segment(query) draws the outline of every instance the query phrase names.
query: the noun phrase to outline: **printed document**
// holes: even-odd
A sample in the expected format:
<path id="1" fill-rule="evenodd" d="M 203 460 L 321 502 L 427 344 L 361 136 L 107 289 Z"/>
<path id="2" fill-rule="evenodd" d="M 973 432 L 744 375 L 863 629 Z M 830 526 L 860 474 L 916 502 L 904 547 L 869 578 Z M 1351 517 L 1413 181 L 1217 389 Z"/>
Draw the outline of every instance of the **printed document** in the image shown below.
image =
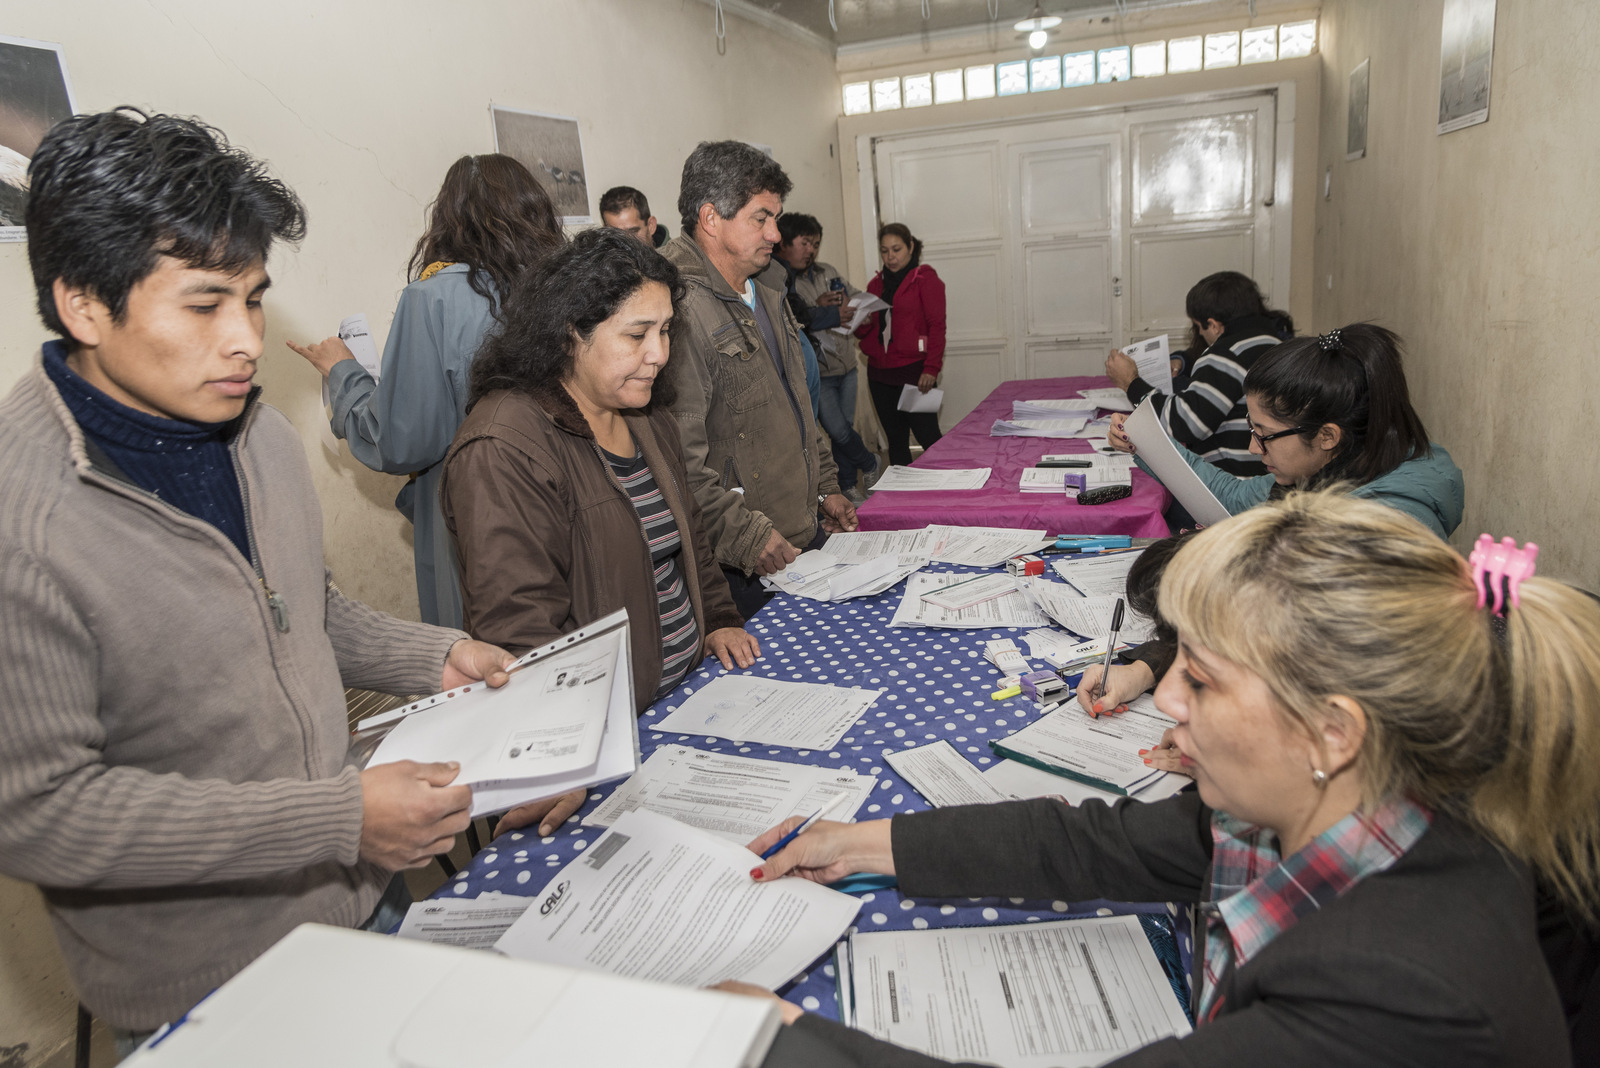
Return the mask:
<path id="1" fill-rule="evenodd" d="M 994 567 L 1015 556 L 1033 552 L 1051 543 L 1044 530 L 990 527 L 946 527 L 940 528 L 941 544 L 931 557 L 934 561 L 969 567 Z"/>
<path id="2" fill-rule="evenodd" d="M 1065 629 L 1087 640 L 1104 640 L 1108 635 L 1116 601 L 1120 595 L 1083 597 L 1065 584 L 1039 579 L 1019 581 L 1020 591 Z M 1118 638 L 1119 646 L 1137 644 L 1150 640 L 1154 633 L 1153 621 L 1127 608 Z"/>
<path id="3" fill-rule="evenodd" d="M 990 1063 L 1006 1068 L 1088 1068 L 1114 1060 L 1158 1039 L 1185 1035 L 1192 1030 L 1136 915 L 1009 926 L 856 933 L 847 944 L 851 981 L 845 1003 L 854 1011 L 846 1022 L 876 1037 L 941 1058 Z"/>
<path id="4" fill-rule="evenodd" d="M 942 491 L 982 489 L 990 476 L 991 468 L 955 469 L 916 468 L 904 466 L 891 466 L 874 486 L 874 491 Z"/>
<path id="5" fill-rule="evenodd" d="M 958 610 L 942 608 L 923 599 L 925 594 L 935 592 L 940 588 L 979 576 L 969 573 L 940 574 L 919 572 L 908 578 L 904 595 L 890 623 L 890 627 L 921 627 L 955 629 L 989 629 L 1007 627 L 1035 628 L 1046 624 L 1047 618 L 1020 592 L 1013 592 Z"/>
<path id="6" fill-rule="evenodd" d="M 908 750 L 885 753 L 885 761 L 933 807 L 994 803 L 1013 799 L 1010 795 L 996 788 L 947 741 L 940 741 Z"/>
<path id="7" fill-rule="evenodd" d="M 1143 549 L 1103 554 L 1086 554 L 1061 557 L 1052 562 L 1052 569 L 1076 591 L 1086 597 L 1108 596 L 1113 597 L 1125 596 L 1129 572 Z"/>
<path id="8" fill-rule="evenodd" d="M 743 847 L 652 812 L 640 810 L 627 813 L 548 883 L 521 919 L 508 930 L 495 947 L 509 956 L 685 986 L 704 987 L 732 978 L 773 990 L 795 977 L 835 943 L 853 920 L 861 904 L 856 898 L 797 877 L 758 884 L 749 877 L 761 858 Z"/>
<path id="9" fill-rule="evenodd" d="M 1121 351 L 1134 360 L 1141 378 L 1159 392 L 1170 395 L 1173 391 L 1171 371 L 1169 341 L 1167 335 L 1163 334 L 1131 345 Z"/>
<path id="10" fill-rule="evenodd" d="M 884 554 L 866 561 L 846 563 L 833 556 L 827 549 L 807 551 L 782 570 L 762 578 L 763 586 L 813 600 L 836 602 L 884 592 L 927 563 L 927 556 L 912 554 Z"/>
<path id="11" fill-rule="evenodd" d="M 1017 437 L 1068 438 L 1078 436 L 1086 427 L 1090 420 L 1083 416 L 1062 418 L 996 420 L 991 427 L 990 437 Z"/>
<path id="12" fill-rule="evenodd" d="M 920 556 L 925 560 L 930 559 L 943 542 L 943 531 L 953 528 L 930 526 L 922 530 L 866 531 L 841 532 L 829 536 L 822 551 L 843 565 L 865 563 L 885 555 Z"/>
<path id="13" fill-rule="evenodd" d="M 1150 397 L 1146 397 L 1124 423 L 1124 430 L 1136 448 L 1138 457 L 1173 496 L 1186 508 L 1198 524 L 1207 525 L 1218 523 L 1230 516 L 1226 509 L 1179 453 L 1155 412 Z"/>
<path id="14" fill-rule="evenodd" d="M 964 609 L 991 599 L 1015 592 L 1016 588 L 1015 578 L 1006 573 L 981 575 L 963 582 L 949 585 L 923 595 L 923 599 L 939 607 L 952 610 Z"/>
<path id="15" fill-rule="evenodd" d="M 1123 795 L 1088 785 L 1079 781 L 1014 760 L 1002 759 L 980 774 L 993 788 L 1011 799 L 1054 798 L 1070 805 L 1077 805 L 1088 799 L 1098 799 L 1109 805 L 1123 799 Z M 1152 802 L 1165 799 L 1181 791 L 1191 780 L 1184 776 L 1169 773 L 1134 797 L 1136 802 Z"/>
<path id="16" fill-rule="evenodd" d="M 788 682 L 747 675 L 722 675 L 699 688 L 672 713 L 656 723 L 656 730 L 714 736 L 733 740 L 811 750 L 830 750 L 883 692 L 879 689 L 858 689 L 811 683 Z"/>
<path id="17" fill-rule="evenodd" d="M 1092 403 L 1099 409 L 1120 412 L 1131 412 L 1134 406 L 1128 399 L 1125 391 L 1114 387 L 1103 387 L 1078 391 L 1080 396 Z"/>
<path id="18" fill-rule="evenodd" d="M 877 784 L 877 778 L 842 769 L 818 767 L 699 750 L 680 745 L 665 745 L 655 751 L 637 772 L 582 821 L 584 826 L 609 827 L 625 813 L 642 808 L 743 845 L 793 815 L 811 816 L 843 792 L 850 798 L 827 818 L 848 823 Z"/>
<path id="19" fill-rule="evenodd" d="M 897 404 L 897 410 L 910 413 L 933 413 L 939 411 L 943 401 L 944 391 L 936 387 L 922 393 L 916 385 L 907 384 L 903 388 Z"/>
<path id="20" fill-rule="evenodd" d="M 1050 419 L 1081 416 L 1087 421 L 1095 416 L 1098 407 L 1093 402 L 1079 398 L 1069 399 L 1013 400 L 1012 420 Z"/>
<path id="21" fill-rule="evenodd" d="M 363 369 L 367 371 L 376 382 L 381 378 L 381 357 L 374 341 L 368 321 L 364 313 L 357 313 L 341 321 L 338 330 L 338 335 Z"/>
<path id="22" fill-rule="evenodd" d="M 841 318 L 845 312 L 850 315 L 849 322 L 830 329 L 836 333 L 848 336 L 861 326 L 874 311 L 888 310 L 890 306 L 878 297 L 863 291 L 851 298 L 841 313 Z"/>
<path id="23" fill-rule="evenodd" d="M 989 743 L 999 755 L 1036 766 L 1124 796 L 1137 796 L 1169 776 L 1145 764 L 1138 750 L 1158 747 L 1166 730 L 1174 726 L 1176 722 L 1157 709 L 1148 693 L 1130 702 L 1126 712 L 1092 718 L 1074 702 L 1049 713 L 1010 736 Z"/>
<path id="24" fill-rule="evenodd" d="M 533 898 L 490 892 L 475 898 L 441 898 L 413 902 L 396 934 L 398 937 L 475 949 L 490 949 L 532 902 Z"/>
<path id="25" fill-rule="evenodd" d="M 593 624 L 522 657 L 512 666 L 510 680 L 498 689 L 474 682 L 360 722 L 362 730 L 398 720 L 368 760 L 368 768 L 409 759 L 420 762 L 457 761 L 462 765 L 456 782 L 473 787 L 473 817 L 628 776 L 638 767 L 639 746 L 634 711 L 627 613 L 619 610 Z"/>

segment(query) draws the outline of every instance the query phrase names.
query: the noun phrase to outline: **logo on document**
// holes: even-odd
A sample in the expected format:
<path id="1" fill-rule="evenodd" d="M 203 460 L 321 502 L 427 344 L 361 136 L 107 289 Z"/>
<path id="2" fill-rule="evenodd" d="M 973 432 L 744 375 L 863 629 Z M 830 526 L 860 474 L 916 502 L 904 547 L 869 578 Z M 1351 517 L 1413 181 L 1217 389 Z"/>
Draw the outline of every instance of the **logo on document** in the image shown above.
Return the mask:
<path id="1" fill-rule="evenodd" d="M 555 889 L 540 905 L 539 911 L 542 916 L 548 916 L 559 907 L 570 885 L 570 881 L 562 881 Z"/>

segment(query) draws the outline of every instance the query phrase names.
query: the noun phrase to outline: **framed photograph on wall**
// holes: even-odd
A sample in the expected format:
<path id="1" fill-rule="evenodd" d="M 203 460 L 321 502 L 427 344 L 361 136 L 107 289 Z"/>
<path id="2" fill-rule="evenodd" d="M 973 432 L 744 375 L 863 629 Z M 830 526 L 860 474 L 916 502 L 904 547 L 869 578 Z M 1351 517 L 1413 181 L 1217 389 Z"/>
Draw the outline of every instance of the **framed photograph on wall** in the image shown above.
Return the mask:
<path id="1" fill-rule="evenodd" d="M 1488 121 L 1496 0 L 1444 0 L 1441 39 L 1440 104 L 1437 131 L 1439 135 Z"/>
<path id="2" fill-rule="evenodd" d="M 1366 154 L 1370 95 L 1370 56 L 1354 68 L 1349 77 L 1346 161 L 1364 158 Z"/>
<path id="3" fill-rule="evenodd" d="M 61 45 L 0 35 L 0 241 L 24 241 L 26 236 L 22 222 L 28 186 L 27 168 L 34 152 L 50 126 L 71 116 L 75 110 Z"/>
<path id="4" fill-rule="evenodd" d="M 573 117 L 518 110 L 491 105 L 496 151 L 515 158 L 529 168 L 553 200 L 557 214 L 567 226 L 594 222 L 589 203 L 579 121 Z"/>

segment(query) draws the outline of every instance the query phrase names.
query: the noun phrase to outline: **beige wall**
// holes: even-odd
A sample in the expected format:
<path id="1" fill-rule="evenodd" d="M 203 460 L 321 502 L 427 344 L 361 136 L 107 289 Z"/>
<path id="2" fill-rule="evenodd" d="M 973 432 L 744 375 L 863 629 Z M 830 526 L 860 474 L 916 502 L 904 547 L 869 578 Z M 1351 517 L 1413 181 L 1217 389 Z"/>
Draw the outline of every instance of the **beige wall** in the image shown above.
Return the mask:
<path id="1" fill-rule="evenodd" d="M 1600 496 L 1595 357 L 1600 260 L 1596 255 L 1595 162 L 1600 156 L 1600 130 L 1593 121 L 1600 90 L 1594 41 L 1600 37 L 1600 5 L 1588 0 L 1501 1 L 1498 5 L 1489 122 L 1441 136 L 1436 133 L 1443 0 L 1335 0 L 1324 7 L 1321 166 L 1332 166 L 1332 200 L 1317 202 L 1315 326 L 1323 329 L 1366 318 L 1396 329 L 1410 345 L 1408 377 L 1419 410 L 1433 438 L 1445 445 L 1466 473 L 1467 511 L 1454 543 L 1464 548 L 1484 530 L 1541 544 L 1540 571 L 1594 588 L 1600 583 Z M 1348 74 L 1366 57 L 1372 59 L 1368 157 L 1345 163 Z"/>
<path id="2" fill-rule="evenodd" d="M 1289 310 L 1298 322 L 1312 315 L 1312 258 L 1321 64 L 1313 57 L 1032 94 L 840 118 L 839 123 L 843 180 L 845 236 L 850 278 L 862 285 L 878 268 L 875 256 L 869 258 L 863 233 L 859 169 L 873 164 L 858 155 L 858 138 L 927 131 L 946 126 L 1025 122 L 1088 111 L 1151 105 L 1160 102 L 1233 93 L 1291 82 L 1295 89 L 1295 136 Z M 1246 4 L 1220 0 L 1199 8 L 1161 9 L 1119 20 L 1067 21 L 1052 40 L 1047 52 L 1068 52 L 1317 18 L 1317 4 L 1259 1 L 1257 18 L 1251 18 Z M 1008 27 L 991 33 L 953 35 L 926 42 L 904 42 L 868 51 L 847 51 L 838 58 L 841 83 L 1024 58 L 1031 53 Z"/>
<path id="3" fill-rule="evenodd" d="M 324 508 L 328 561 L 343 588 L 382 609 L 416 618 L 409 527 L 391 507 L 402 480 L 363 469 L 344 449 L 336 460 L 319 445 L 320 381 L 309 365 L 283 347 L 283 338 L 316 339 L 332 333 L 342 316 L 365 310 L 379 335 L 385 333 L 427 205 L 450 162 L 460 154 L 492 151 L 489 103 L 580 117 L 591 202 L 610 184 L 637 185 L 675 235 L 680 231 L 675 204 L 682 160 L 700 139 L 737 138 L 769 145 L 797 185 L 791 199 L 836 232 L 841 218 L 837 159 L 831 154 L 840 85 L 828 52 L 730 16 L 726 55 L 717 55 L 710 6 L 655 0 L 461 0 L 445 5 L 417 0 L 342 3 L 290 0 L 267 7 L 196 0 L 56 0 L 50 4 L 6 6 L 0 33 L 62 43 L 80 111 L 126 104 L 201 116 L 271 163 L 307 202 L 312 226 L 301 250 L 280 250 L 269 264 L 276 283 L 268 302 L 267 354 L 258 381 L 301 430 Z M 46 335 L 35 313 L 24 245 L 0 245 L 0 389 L 9 389 Z"/>

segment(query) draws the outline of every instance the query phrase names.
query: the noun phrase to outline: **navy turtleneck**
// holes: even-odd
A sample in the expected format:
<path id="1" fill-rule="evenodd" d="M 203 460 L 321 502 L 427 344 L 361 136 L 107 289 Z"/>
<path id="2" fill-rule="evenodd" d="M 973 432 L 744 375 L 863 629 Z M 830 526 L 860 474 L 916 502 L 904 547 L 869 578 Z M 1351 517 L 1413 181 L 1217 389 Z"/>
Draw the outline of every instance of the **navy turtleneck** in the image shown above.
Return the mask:
<path id="1" fill-rule="evenodd" d="M 51 341 L 43 345 L 44 368 L 82 431 L 115 465 L 125 480 L 154 494 L 170 504 L 217 527 L 248 560 L 250 556 L 245 511 L 230 446 L 241 420 L 214 424 L 172 420 L 144 413 L 119 403 L 75 373 L 66 363 L 67 347 L 63 341 Z"/>

